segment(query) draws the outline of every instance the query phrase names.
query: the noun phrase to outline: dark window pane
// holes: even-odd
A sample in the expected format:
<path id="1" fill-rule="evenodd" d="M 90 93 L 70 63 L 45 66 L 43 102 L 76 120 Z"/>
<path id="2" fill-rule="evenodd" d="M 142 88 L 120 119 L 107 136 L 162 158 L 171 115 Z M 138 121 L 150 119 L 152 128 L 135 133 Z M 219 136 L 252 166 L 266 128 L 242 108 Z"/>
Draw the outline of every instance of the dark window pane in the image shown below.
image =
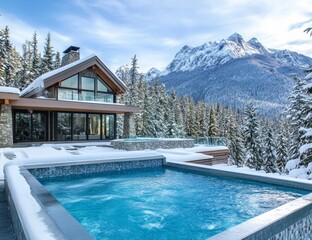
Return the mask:
<path id="1" fill-rule="evenodd" d="M 32 141 L 43 141 L 47 140 L 47 115 L 44 113 L 33 113 L 32 116 Z"/>
<path id="2" fill-rule="evenodd" d="M 71 140 L 71 113 L 66 113 L 58 112 L 57 115 L 57 140 Z"/>
<path id="3" fill-rule="evenodd" d="M 98 92 L 97 95 L 96 101 L 101 102 L 113 103 L 114 101 L 114 96 L 111 94 L 106 93 L 102 93 Z"/>
<path id="4" fill-rule="evenodd" d="M 74 113 L 73 116 L 73 140 L 86 140 L 86 114 L 80 113 Z"/>
<path id="5" fill-rule="evenodd" d="M 78 90 L 74 90 L 66 89 L 59 88 L 58 91 L 58 100 L 78 100 Z"/>
<path id="6" fill-rule="evenodd" d="M 61 83 L 61 87 L 75 88 L 78 89 L 78 76 L 77 74 L 73 76 L 62 81 Z"/>
<path id="7" fill-rule="evenodd" d="M 89 114 L 89 140 L 101 139 L 101 121 L 100 114 Z"/>
<path id="8" fill-rule="evenodd" d="M 81 88 L 85 90 L 93 90 L 93 91 L 95 90 L 94 83 L 94 78 L 86 77 L 82 77 L 81 80 Z"/>
<path id="9" fill-rule="evenodd" d="M 103 81 L 98 80 L 98 91 L 107 92 L 108 92 L 108 90 L 107 86 L 103 83 L 101 82 Z"/>
<path id="10" fill-rule="evenodd" d="M 82 101 L 92 101 L 96 100 L 94 98 L 94 92 L 85 91 L 81 91 L 79 94 L 79 100 Z"/>
<path id="11" fill-rule="evenodd" d="M 31 114 L 26 112 L 16 112 L 15 117 L 15 141 L 31 141 Z"/>

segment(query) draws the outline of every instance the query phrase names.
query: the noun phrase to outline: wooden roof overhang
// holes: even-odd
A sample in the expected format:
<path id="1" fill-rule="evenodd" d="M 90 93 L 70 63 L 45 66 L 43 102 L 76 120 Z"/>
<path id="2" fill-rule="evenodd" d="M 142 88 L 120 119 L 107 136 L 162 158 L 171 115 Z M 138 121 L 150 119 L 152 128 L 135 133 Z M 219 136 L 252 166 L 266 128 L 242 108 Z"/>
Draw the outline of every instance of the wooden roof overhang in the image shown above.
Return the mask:
<path id="1" fill-rule="evenodd" d="M 139 107 L 128 106 L 120 104 L 112 103 L 98 103 L 92 102 L 88 103 L 86 102 L 64 101 L 60 101 L 48 99 L 24 98 L 18 98 L 20 99 L 10 101 L 10 105 L 11 105 L 13 109 L 35 110 L 42 111 L 60 111 L 77 112 L 100 113 L 114 113 L 118 114 L 127 113 L 132 113 L 139 112 Z"/>

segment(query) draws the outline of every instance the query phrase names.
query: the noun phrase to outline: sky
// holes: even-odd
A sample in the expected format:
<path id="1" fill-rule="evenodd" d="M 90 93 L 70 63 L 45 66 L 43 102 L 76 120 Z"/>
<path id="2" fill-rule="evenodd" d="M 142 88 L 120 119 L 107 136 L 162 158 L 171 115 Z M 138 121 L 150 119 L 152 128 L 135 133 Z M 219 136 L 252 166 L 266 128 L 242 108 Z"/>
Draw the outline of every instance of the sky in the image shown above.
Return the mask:
<path id="1" fill-rule="evenodd" d="M 153 66 L 163 71 L 177 53 L 184 45 L 197 46 L 209 41 L 219 41 L 226 38 L 236 32 L 242 35 L 245 40 L 256 37 L 266 48 L 287 49 L 301 53 L 312 57 L 312 37 L 302 31 L 308 27 L 312 27 L 312 9 L 311 0 L 204 0 L 194 0 L 190 1 L 180 0 L 47 0 L 1 0 L 0 13 L 0 28 L 2 29 L 8 24 L 13 44 L 20 50 L 23 43 L 31 39 L 34 32 L 38 34 L 39 45 L 42 49 L 47 33 L 51 33 L 54 50 L 62 52 L 71 45 L 80 47 L 81 57 L 96 53 L 113 72 L 122 65 L 130 64 L 132 58 L 136 54 L 138 59 L 139 71 L 146 72 Z"/>

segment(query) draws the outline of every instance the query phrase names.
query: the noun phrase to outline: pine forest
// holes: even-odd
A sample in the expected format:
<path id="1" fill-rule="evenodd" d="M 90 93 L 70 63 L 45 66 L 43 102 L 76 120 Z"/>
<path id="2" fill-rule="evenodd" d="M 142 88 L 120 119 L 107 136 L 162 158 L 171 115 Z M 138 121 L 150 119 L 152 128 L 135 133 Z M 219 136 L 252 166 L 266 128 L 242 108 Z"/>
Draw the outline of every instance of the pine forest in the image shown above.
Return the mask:
<path id="1" fill-rule="evenodd" d="M 229 148 L 229 164 L 241 167 L 245 166 L 266 172 L 287 173 L 291 171 L 298 174 L 305 174 L 310 180 L 312 177 L 312 68 L 306 70 L 306 78 L 293 77 L 294 82 L 292 92 L 289 97 L 289 103 L 283 114 L 277 118 L 265 116 L 258 113 L 256 104 L 252 102 L 246 103 L 245 109 L 233 109 L 216 103 L 211 105 L 203 102 L 195 102 L 191 97 L 178 96 L 173 89 L 167 89 L 164 84 L 160 84 L 157 80 L 149 82 L 140 71 L 138 60 L 134 55 L 129 65 L 121 67 L 117 70 L 116 75 L 127 84 L 128 90 L 125 94 L 118 96 L 118 102 L 139 107 L 141 112 L 135 114 L 135 123 L 136 135 L 141 137 L 188 138 L 194 138 L 198 142 L 203 142 L 212 139 L 225 139 L 226 143 Z M 8 86 L 23 89 L 39 76 L 49 71 L 60 67 L 60 53 L 53 50 L 50 32 L 46 37 L 42 54 L 38 49 L 38 42 L 36 32 L 31 40 L 24 43 L 20 54 L 11 42 L 9 26 L 0 31 L 0 86 Z M 117 137 L 123 137 L 123 115 L 117 115 Z"/>

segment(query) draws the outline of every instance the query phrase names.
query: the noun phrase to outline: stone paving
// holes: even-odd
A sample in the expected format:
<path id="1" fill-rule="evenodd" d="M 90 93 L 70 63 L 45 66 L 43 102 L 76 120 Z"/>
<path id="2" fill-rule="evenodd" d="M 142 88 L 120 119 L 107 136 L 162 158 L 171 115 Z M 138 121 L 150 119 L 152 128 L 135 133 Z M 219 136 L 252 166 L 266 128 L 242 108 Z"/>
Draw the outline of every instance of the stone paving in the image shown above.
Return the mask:
<path id="1" fill-rule="evenodd" d="M 0 239 L 3 240 L 14 240 L 14 236 L 13 229 L 9 212 L 6 198 L 4 190 L 4 182 L 0 180 Z"/>

